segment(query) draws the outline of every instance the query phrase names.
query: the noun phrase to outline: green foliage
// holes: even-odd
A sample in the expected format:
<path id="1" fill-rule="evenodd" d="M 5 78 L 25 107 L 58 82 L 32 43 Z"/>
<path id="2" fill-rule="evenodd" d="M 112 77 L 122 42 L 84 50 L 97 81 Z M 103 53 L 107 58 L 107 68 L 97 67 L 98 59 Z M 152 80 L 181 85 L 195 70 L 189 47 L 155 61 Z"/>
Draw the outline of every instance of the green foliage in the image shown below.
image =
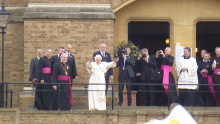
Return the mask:
<path id="1" fill-rule="evenodd" d="M 117 46 L 114 47 L 114 56 L 115 58 L 119 48 L 124 48 L 129 47 L 131 50 L 131 54 L 134 58 L 135 62 L 138 58 L 138 54 L 139 56 L 140 49 L 130 41 L 124 41 L 120 42 Z"/>

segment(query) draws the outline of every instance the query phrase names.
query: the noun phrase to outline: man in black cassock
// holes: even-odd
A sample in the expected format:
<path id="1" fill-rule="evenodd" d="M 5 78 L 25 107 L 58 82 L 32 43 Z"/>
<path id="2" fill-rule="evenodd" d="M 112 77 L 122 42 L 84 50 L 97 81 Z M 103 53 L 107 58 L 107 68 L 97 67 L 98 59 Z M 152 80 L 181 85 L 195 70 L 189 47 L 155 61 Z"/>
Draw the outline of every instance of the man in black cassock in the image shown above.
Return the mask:
<path id="1" fill-rule="evenodd" d="M 78 79 L 77 68 L 76 67 L 75 58 L 71 53 L 72 49 L 72 45 L 68 44 L 65 48 L 65 52 L 68 56 L 68 60 L 66 61 L 69 63 L 70 69 L 70 71 L 71 83 L 73 79 Z"/>
<path id="2" fill-rule="evenodd" d="M 178 96 L 176 86 L 173 84 L 175 84 L 175 80 L 172 73 L 172 67 L 174 62 L 174 58 L 175 57 L 171 56 L 171 49 L 172 48 L 169 47 L 165 48 L 165 50 L 164 54 L 162 50 L 158 51 L 157 51 L 156 55 L 156 59 L 160 64 L 160 68 L 162 71 L 162 76 L 163 74 L 162 80 L 162 84 L 172 84 L 174 85 L 170 85 L 170 92 L 171 90 L 170 95 L 171 101 L 169 102 L 174 103 L 178 103 Z M 164 85 L 159 88 L 165 91 L 162 94 L 162 105 L 167 105 L 168 101 L 168 85 Z M 165 73 L 168 73 L 168 76 L 166 77 Z"/>
<path id="3" fill-rule="evenodd" d="M 71 79 L 69 75 L 70 73 L 69 63 L 67 63 L 68 56 L 66 56 L 68 55 L 64 53 L 62 54 L 61 55 L 61 60 L 60 62 L 55 64 L 54 67 L 52 77 L 52 82 L 57 84 L 55 85 L 53 85 L 53 92 L 50 109 L 53 110 L 71 110 L 72 100 L 73 99 L 69 97 L 72 97 L 71 92 Z M 57 91 L 60 90 L 60 92 Z"/>
<path id="4" fill-rule="evenodd" d="M 107 44 L 104 43 L 100 44 L 100 51 L 94 53 L 93 56 L 94 57 L 97 55 L 101 55 L 102 59 L 102 62 L 112 62 L 110 54 L 107 52 L 106 51 L 106 45 Z M 111 68 L 106 72 L 105 76 L 106 84 L 106 89 L 105 93 L 107 96 L 108 88 L 109 80 L 113 80 L 113 69 Z"/>
<path id="5" fill-rule="evenodd" d="M 202 62 L 205 55 L 208 51 L 206 49 L 202 49 L 200 55 L 201 56 L 197 59 L 197 63 Z"/>
<path id="6" fill-rule="evenodd" d="M 32 59 L 30 65 L 30 74 L 29 81 L 33 81 L 32 82 L 36 90 L 35 93 L 35 101 L 34 105 L 35 109 L 39 110 L 40 109 L 42 108 L 42 103 L 40 97 L 41 94 L 40 93 L 38 90 L 40 90 L 41 86 L 40 88 L 40 85 L 36 85 L 39 83 L 38 68 L 38 63 L 40 58 L 42 57 L 43 53 L 41 49 L 37 49 L 37 57 Z"/>
<path id="7" fill-rule="evenodd" d="M 215 51 L 216 55 L 216 56 L 213 57 L 211 61 L 213 64 L 212 63 L 213 75 L 213 84 L 218 84 L 218 86 L 214 86 L 214 89 L 216 93 L 217 101 L 216 106 L 220 106 L 220 91 L 219 93 L 220 89 L 220 47 L 216 47 Z"/>
<path id="8" fill-rule="evenodd" d="M 43 109 L 49 110 L 50 99 L 52 91 L 52 85 L 47 83 L 52 83 L 51 78 L 52 70 L 51 65 L 52 67 L 51 63 L 51 59 L 50 58 L 52 54 L 52 51 L 49 47 L 45 52 L 45 56 L 41 58 L 40 59 L 38 64 L 38 68 L 39 80 L 41 84 L 41 90 L 49 90 L 47 91 L 41 91 L 41 95 L 42 105 Z M 48 84 L 45 84 L 46 83 Z"/>
<path id="9" fill-rule="evenodd" d="M 199 88 L 200 94 L 204 103 L 204 106 L 213 106 L 215 102 L 215 96 L 213 90 L 210 90 L 211 88 L 213 89 L 213 86 L 208 86 L 211 80 L 212 83 L 212 62 L 208 59 L 210 58 L 210 54 L 209 53 L 205 53 L 204 57 L 203 55 L 203 60 L 198 62 L 198 70 L 199 84 L 203 84 L 199 86 Z M 204 85 L 205 83 L 206 85 Z"/>
<path id="10" fill-rule="evenodd" d="M 64 54 L 64 50 L 65 51 L 63 47 L 60 47 L 58 50 L 58 54 L 51 57 L 51 61 L 52 67 L 53 69 L 53 67 L 56 63 L 60 63 L 60 57 L 63 52 Z"/>

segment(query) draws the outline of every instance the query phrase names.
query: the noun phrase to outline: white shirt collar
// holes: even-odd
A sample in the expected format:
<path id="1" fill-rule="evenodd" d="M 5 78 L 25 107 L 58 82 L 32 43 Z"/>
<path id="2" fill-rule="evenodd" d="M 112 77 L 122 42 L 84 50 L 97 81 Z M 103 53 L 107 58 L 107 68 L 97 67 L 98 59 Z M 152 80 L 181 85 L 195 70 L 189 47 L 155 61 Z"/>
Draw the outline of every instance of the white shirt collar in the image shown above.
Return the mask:
<path id="1" fill-rule="evenodd" d="M 37 57 L 38 61 L 40 58 L 38 55 Z"/>
<path id="2" fill-rule="evenodd" d="M 100 53 L 103 54 L 104 53 L 105 55 L 105 50 L 103 53 L 100 49 Z"/>

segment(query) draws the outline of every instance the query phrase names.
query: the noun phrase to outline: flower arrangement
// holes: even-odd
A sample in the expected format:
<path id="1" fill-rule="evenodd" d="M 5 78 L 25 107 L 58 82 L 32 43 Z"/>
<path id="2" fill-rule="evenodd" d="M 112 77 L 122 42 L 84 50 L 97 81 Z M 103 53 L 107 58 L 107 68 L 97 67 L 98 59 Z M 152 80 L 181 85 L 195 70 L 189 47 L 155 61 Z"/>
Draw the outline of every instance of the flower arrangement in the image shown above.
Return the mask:
<path id="1" fill-rule="evenodd" d="M 133 45 L 135 44 L 130 41 L 124 41 L 120 42 L 117 46 L 114 47 L 114 57 L 116 57 L 117 53 L 119 48 L 124 48 L 129 47 L 131 49 L 131 53 L 130 54 L 134 57 L 134 61 L 135 61 L 139 58 L 138 57 L 140 50 L 136 45 Z"/>

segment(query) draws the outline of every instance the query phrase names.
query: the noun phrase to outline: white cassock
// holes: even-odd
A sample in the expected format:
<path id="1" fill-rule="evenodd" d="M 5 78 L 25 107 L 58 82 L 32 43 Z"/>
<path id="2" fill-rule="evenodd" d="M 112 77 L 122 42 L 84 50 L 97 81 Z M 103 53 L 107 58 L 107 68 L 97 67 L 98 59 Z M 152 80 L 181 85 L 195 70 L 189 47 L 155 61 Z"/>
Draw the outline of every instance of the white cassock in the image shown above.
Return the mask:
<path id="1" fill-rule="evenodd" d="M 197 84 L 195 85 L 178 85 L 178 89 L 186 89 L 197 90 L 198 88 L 197 83 L 198 85 L 198 80 L 197 71 L 198 67 L 196 61 L 196 59 L 192 57 L 191 57 L 188 59 L 184 59 L 184 57 L 181 57 L 179 61 L 176 66 L 177 74 L 179 76 L 178 80 L 178 84 Z M 188 71 L 181 72 L 182 67 L 183 68 L 188 68 Z"/>
<path id="2" fill-rule="evenodd" d="M 105 84 L 105 74 L 108 70 L 110 68 L 116 67 L 116 63 L 115 62 L 111 62 L 107 63 L 108 62 L 102 62 L 99 64 L 98 64 L 95 62 L 87 62 L 87 66 L 86 66 L 89 73 L 90 73 L 90 77 L 89 84 Z M 98 110 L 106 110 L 106 98 L 105 91 L 106 85 L 89 85 L 88 90 L 89 90 L 88 94 L 89 110 L 93 110 L 97 109 Z M 96 91 L 91 91 L 94 90 Z"/>

